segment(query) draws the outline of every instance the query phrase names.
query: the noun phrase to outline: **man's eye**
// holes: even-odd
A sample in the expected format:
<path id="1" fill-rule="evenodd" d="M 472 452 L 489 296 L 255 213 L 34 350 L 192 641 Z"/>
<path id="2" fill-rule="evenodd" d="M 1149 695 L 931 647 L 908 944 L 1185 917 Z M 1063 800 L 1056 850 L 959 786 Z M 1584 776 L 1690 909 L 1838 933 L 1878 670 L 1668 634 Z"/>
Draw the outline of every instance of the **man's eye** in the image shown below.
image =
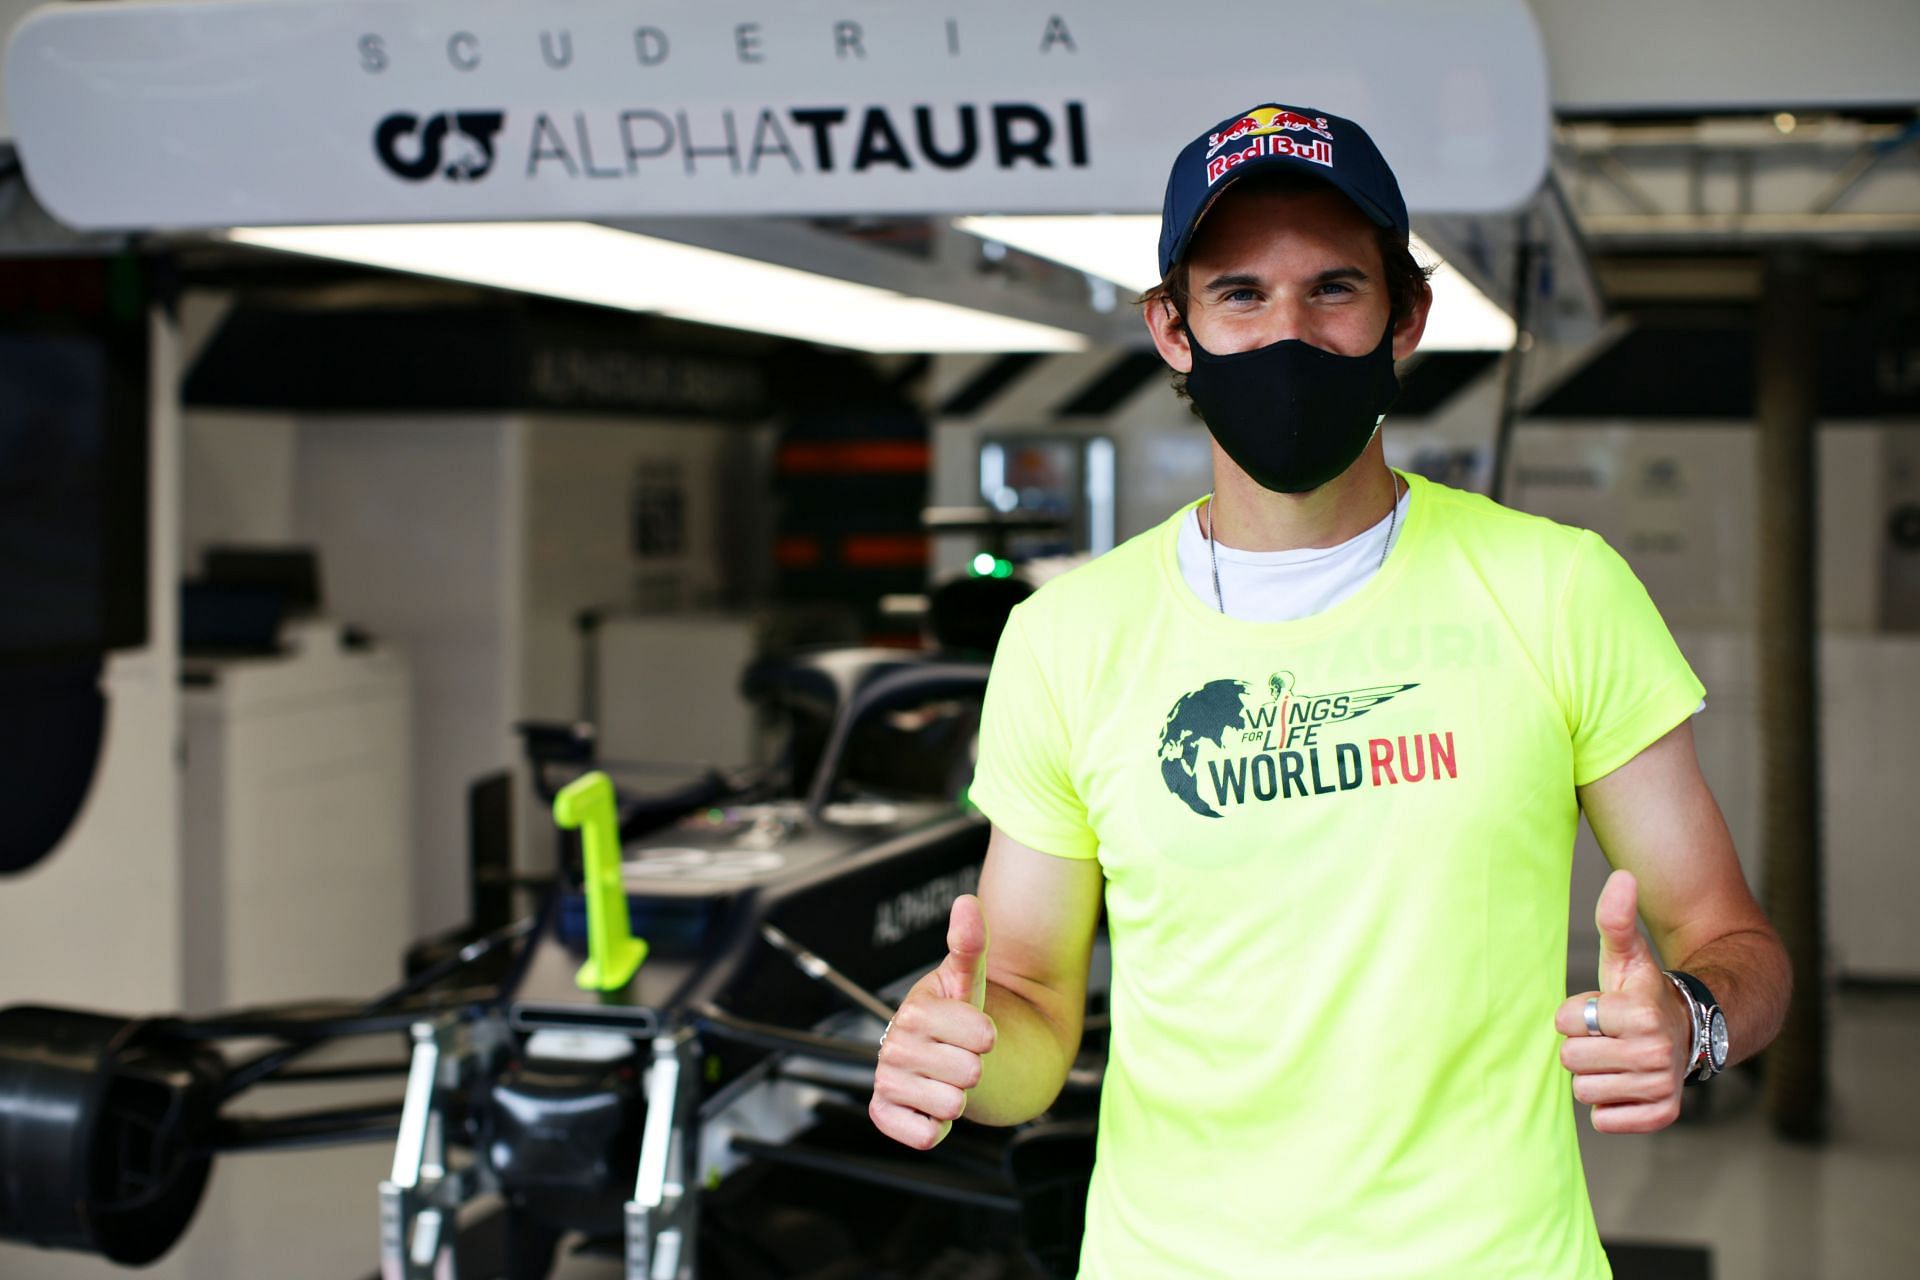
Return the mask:
<path id="1" fill-rule="evenodd" d="M 1238 288 L 1226 292 L 1222 297 L 1222 302 L 1251 301 L 1255 296 L 1254 290 L 1247 288 Z"/>
<path id="2" fill-rule="evenodd" d="M 1349 293 L 1354 292 L 1350 285 L 1340 282 L 1328 282 L 1320 286 L 1320 291 L 1324 293 L 1329 292 Z"/>

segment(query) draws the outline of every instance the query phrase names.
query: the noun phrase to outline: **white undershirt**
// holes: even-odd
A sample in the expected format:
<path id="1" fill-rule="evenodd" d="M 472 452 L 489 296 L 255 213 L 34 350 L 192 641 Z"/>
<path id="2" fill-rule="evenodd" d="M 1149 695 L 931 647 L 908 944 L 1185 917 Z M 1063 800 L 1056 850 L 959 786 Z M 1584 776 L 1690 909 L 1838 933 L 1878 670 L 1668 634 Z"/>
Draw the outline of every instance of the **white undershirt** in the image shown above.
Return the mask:
<path id="1" fill-rule="evenodd" d="M 1390 518 L 1384 517 L 1372 527 L 1346 542 L 1330 547 L 1256 553 L 1217 545 L 1221 595 L 1229 617 L 1252 622 L 1292 621 L 1322 612 L 1354 594 L 1381 568 L 1389 531 Z M 1211 561 L 1197 506 L 1181 526 L 1176 551 L 1184 581 L 1209 608 L 1216 607 Z M 1392 522 L 1395 542 L 1405 528 L 1411 497 L 1411 488 L 1400 497 Z M 1707 707 L 1704 698 L 1692 714 L 1699 715 Z"/>
<path id="2" fill-rule="evenodd" d="M 1264 552 L 1246 551 L 1217 544 L 1220 590 L 1228 617 L 1253 622 L 1293 621 L 1320 613 L 1356 593 L 1381 568 L 1391 523 L 1395 542 L 1406 526 L 1411 498 L 1411 488 L 1399 498 L 1395 517 L 1383 516 L 1374 526 L 1336 546 Z M 1177 541 L 1177 554 L 1183 578 L 1209 609 L 1216 607 L 1212 564 L 1197 508 L 1182 524 Z"/>

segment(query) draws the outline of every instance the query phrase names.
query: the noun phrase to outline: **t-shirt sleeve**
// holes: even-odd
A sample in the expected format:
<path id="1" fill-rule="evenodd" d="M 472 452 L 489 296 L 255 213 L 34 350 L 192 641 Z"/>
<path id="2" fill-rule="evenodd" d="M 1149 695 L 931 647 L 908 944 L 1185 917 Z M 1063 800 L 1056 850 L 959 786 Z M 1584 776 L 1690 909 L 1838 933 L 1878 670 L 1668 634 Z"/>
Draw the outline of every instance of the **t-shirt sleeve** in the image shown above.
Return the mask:
<path id="1" fill-rule="evenodd" d="M 1695 712 L 1706 691 L 1685 659 L 1645 589 L 1624 560 L 1595 533 L 1581 533 L 1559 605 L 1556 622 L 1554 679 L 1573 745 L 1575 786 L 1584 786 L 1620 767 Z"/>
<path id="2" fill-rule="evenodd" d="M 1069 776 L 1070 737 L 1056 697 L 1016 609 L 996 648 L 982 713 L 977 763 L 968 798 L 1006 835 L 1034 849 L 1052 855 L 1080 859 L 1095 858 L 1099 844 L 1088 823 L 1086 808 Z"/>

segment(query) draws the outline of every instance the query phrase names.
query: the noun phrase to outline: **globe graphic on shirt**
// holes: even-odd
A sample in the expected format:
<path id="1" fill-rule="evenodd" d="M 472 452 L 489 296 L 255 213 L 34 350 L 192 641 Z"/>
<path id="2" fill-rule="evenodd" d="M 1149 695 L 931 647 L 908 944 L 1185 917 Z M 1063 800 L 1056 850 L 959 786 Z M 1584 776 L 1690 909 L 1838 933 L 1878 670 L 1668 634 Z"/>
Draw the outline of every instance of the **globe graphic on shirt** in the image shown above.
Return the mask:
<path id="1" fill-rule="evenodd" d="M 1228 733 L 1242 732 L 1246 727 L 1243 700 L 1249 687 L 1240 680 L 1220 679 L 1182 696 L 1169 711 L 1160 739 L 1159 753 L 1163 776 L 1169 790 L 1198 815 L 1216 818 L 1224 816 L 1201 799 L 1198 787 L 1198 755 L 1201 742 L 1207 741 L 1224 750 Z"/>

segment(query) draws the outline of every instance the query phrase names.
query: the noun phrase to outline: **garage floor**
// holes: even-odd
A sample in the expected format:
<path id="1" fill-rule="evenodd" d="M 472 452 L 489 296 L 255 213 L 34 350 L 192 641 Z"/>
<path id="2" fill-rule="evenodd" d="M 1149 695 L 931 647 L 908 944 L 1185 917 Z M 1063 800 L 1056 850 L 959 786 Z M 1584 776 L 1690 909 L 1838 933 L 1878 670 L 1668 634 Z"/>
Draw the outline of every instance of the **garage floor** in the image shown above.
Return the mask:
<path id="1" fill-rule="evenodd" d="M 1659 1134 L 1635 1137 L 1597 1135 L 1582 1121 L 1582 1150 L 1597 1221 L 1604 1239 L 1708 1245 L 1718 1280 L 1877 1280 L 1914 1274 L 1920 1251 L 1920 1096 L 1913 1087 L 1920 1054 L 1920 992 L 1847 991 L 1833 1003 L 1831 1142 L 1822 1147 L 1799 1147 L 1774 1139 L 1765 1119 L 1757 1081 L 1738 1071 L 1712 1085 L 1707 1113 Z M 1637 1280 L 1623 1270 L 1617 1280 Z"/>

